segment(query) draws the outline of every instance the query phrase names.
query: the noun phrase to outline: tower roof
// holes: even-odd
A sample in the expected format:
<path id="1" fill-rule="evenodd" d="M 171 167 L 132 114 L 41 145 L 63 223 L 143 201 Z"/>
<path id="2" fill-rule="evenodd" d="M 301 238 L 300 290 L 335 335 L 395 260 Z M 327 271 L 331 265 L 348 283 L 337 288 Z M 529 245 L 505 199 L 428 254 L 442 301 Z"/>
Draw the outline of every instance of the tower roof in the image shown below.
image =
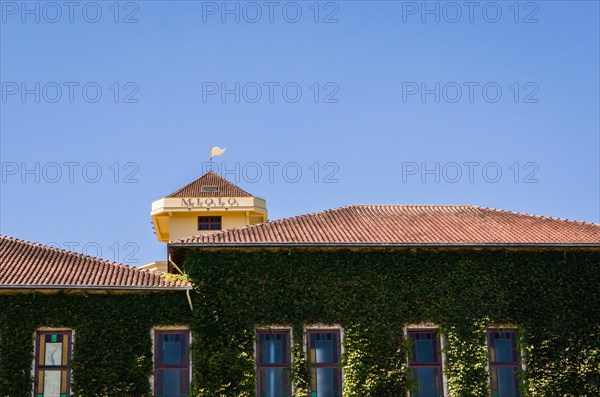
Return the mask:
<path id="1" fill-rule="evenodd" d="M 219 175 L 213 171 L 208 171 L 208 172 L 186 185 L 180 188 L 167 196 L 167 198 L 188 197 L 252 197 L 252 195 Z"/>

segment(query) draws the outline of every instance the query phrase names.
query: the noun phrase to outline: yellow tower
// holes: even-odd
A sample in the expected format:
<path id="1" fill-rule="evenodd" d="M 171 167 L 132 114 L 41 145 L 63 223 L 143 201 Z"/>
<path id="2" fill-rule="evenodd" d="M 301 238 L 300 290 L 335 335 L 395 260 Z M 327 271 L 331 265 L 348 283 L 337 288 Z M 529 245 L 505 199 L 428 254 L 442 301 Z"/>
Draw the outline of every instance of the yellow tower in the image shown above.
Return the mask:
<path id="1" fill-rule="evenodd" d="M 152 202 L 151 218 L 157 239 L 162 242 L 170 242 L 203 234 L 214 233 L 224 230 L 243 227 L 250 225 L 267 221 L 267 210 L 265 200 L 252 195 L 212 171 L 209 172 L 165 197 Z M 141 267 L 148 270 L 166 271 L 168 267 L 167 262 L 153 262 Z"/>
<path id="2" fill-rule="evenodd" d="M 255 197 L 222 177 L 212 170 L 197 179 L 167 196 L 153 202 L 151 216 L 156 235 L 160 242 L 170 242 L 198 235 L 217 232 L 228 229 L 244 227 L 249 225 L 267 221 L 267 212 L 265 200 Z"/>

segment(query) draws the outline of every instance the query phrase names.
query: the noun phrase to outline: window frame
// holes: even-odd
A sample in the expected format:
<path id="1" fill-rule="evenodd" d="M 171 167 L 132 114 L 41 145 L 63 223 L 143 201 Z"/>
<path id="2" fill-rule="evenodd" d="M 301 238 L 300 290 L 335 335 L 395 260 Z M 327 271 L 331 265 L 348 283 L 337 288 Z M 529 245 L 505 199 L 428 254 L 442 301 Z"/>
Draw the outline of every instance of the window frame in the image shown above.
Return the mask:
<path id="1" fill-rule="evenodd" d="M 186 392 L 189 397 L 191 391 L 192 375 L 191 345 L 192 339 L 192 334 L 188 327 L 156 327 L 152 329 L 151 333 L 153 348 L 153 370 L 151 379 L 152 393 L 153 396 L 157 396 L 158 392 L 158 370 L 171 369 L 178 369 L 183 370 L 184 368 L 187 378 Z M 187 338 L 186 353 L 184 356 L 186 359 L 186 366 L 158 366 L 158 351 L 159 347 L 158 338 L 160 334 L 185 334 Z"/>
<path id="2" fill-rule="evenodd" d="M 220 215 L 199 215 L 197 218 L 197 230 L 200 231 L 222 231 L 223 229 L 223 217 Z M 201 222 L 201 218 L 208 218 L 208 222 Z M 218 225 L 219 227 L 218 229 L 214 229 L 210 227 L 213 225 Z M 208 226 L 207 230 L 200 227 L 204 224 Z M 218 218 L 218 223 L 217 221 L 213 221 L 213 218 Z"/>
<path id="3" fill-rule="evenodd" d="M 444 372 L 446 359 L 444 351 L 445 345 L 444 335 L 440 331 L 438 326 L 421 324 L 417 325 L 409 325 L 404 328 L 404 333 L 405 339 L 411 343 L 411 351 L 407 353 L 407 360 L 408 368 L 411 369 L 411 375 L 413 368 L 439 368 L 440 372 L 440 390 L 441 392 L 440 397 L 445 397 L 447 388 L 447 379 Z M 412 361 L 412 341 L 410 338 L 410 333 L 434 333 L 436 336 L 437 346 L 437 353 L 439 364 L 431 363 L 416 363 Z M 408 397 L 412 396 L 412 390 L 408 390 Z"/>
<path id="4" fill-rule="evenodd" d="M 344 331 L 342 327 L 338 325 L 327 325 L 315 324 L 315 325 L 304 327 L 304 350 L 311 375 L 309 382 L 309 396 L 318 391 L 312 389 L 312 381 L 313 383 L 312 375 L 313 369 L 322 368 L 338 368 L 338 377 L 337 377 L 339 388 L 339 396 L 342 397 L 344 389 L 344 377 L 342 365 L 342 358 L 344 354 L 343 337 L 344 339 Z M 311 346 L 310 341 L 310 335 L 313 333 L 337 333 L 338 337 L 337 352 L 338 361 L 336 364 L 322 363 L 313 363 L 310 359 L 310 350 Z"/>
<path id="5" fill-rule="evenodd" d="M 275 326 L 273 327 L 258 327 L 255 331 L 255 341 L 254 345 L 255 353 L 255 367 L 257 380 L 256 385 L 256 396 L 260 397 L 261 377 L 261 369 L 270 368 L 283 368 L 288 370 L 289 374 L 289 397 L 293 397 L 294 389 L 292 378 L 292 370 L 293 354 L 292 350 L 293 342 L 293 331 L 291 327 L 279 327 Z M 260 360 L 260 356 L 261 352 L 258 344 L 259 342 L 259 334 L 272 334 L 275 333 L 286 333 L 288 337 L 287 345 L 288 353 L 284 355 L 287 359 L 287 363 L 283 364 L 273 364 L 261 365 Z"/>
<path id="6" fill-rule="evenodd" d="M 33 374 L 33 388 L 32 386 L 33 396 L 36 397 L 42 393 L 38 390 L 39 384 L 39 375 L 40 371 L 55 370 L 66 371 L 66 397 L 71 397 L 72 393 L 71 386 L 72 379 L 71 361 L 72 363 L 74 340 L 75 333 L 73 329 L 67 328 L 40 328 L 34 332 L 34 353 L 32 370 Z M 59 334 L 68 335 L 67 358 L 68 364 L 57 366 L 39 365 L 40 355 L 40 344 L 42 335 L 47 335 L 50 334 Z"/>
<path id="7" fill-rule="evenodd" d="M 488 364 L 486 367 L 488 374 L 488 384 L 490 392 L 490 396 L 493 396 L 494 389 L 492 383 L 492 367 L 512 367 L 517 369 L 517 379 L 516 389 L 522 397 L 521 387 L 522 383 L 521 379 L 518 375 L 518 373 L 522 372 L 526 370 L 525 364 L 523 359 L 524 353 L 521 348 L 520 349 L 518 343 L 520 336 L 520 331 L 518 326 L 488 326 L 485 330 L 485 337 L 486 357 Z M 493 363 L 491 359 L 490 338 L 490 333 L 500 333 L 503 332 L 514 332 L 515 336 L 515 350 L 517 358 L 517 362 L 513 361 L 509 363 Z"/>

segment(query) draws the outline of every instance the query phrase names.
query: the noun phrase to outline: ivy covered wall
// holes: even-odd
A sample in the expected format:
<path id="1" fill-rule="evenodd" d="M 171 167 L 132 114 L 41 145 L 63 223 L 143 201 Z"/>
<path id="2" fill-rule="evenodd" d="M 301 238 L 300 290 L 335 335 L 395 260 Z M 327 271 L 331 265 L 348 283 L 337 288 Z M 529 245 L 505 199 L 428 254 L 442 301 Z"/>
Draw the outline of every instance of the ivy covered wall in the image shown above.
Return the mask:
<path id="1" fill-rule="evenodd" d="M 296 396 L 306 396 L 309 374 L 301 340 L 303 326 L 318 323 L 341 324 L 345 329 L 344 397 L 404 397 L 410 385 L 403 329 L 404 325 L 426 322 L 438 324 L 447 338 L 447 374 L 451 396 L 472 397 L 489 396 L 484 327 L 491 325 L 513 325 L 519 327 L 527 371 L 523 375 L 523 395 L 539 397 L 600 396 L 600 252 L 477 250 L 405 250 L 369 252 L 350 251 L 310 252 L 303 251 L 188 251 L 185 268 L 195 285 L 195 314 L 192 328 L 195 332 L 194 359 L 195 396 L 255 396 L 253 341 L 256 324 L 292 325 L 294 333 L 293 372 Z"/>
<path id="2" fill-rule="evenodd" d="M 484 330 L 487 325 L 514 325 L 520 328 L 527 369 L 523 382 L 524 395 L 539 397 L 600 396 L 600 251 L 417 250 L 312 252 L 299 250 L 271 251 L 210 250 L 188 252 L 184 266 L 194 286 L 192 315 L 184 293 L 105 295 L 89 294 L 29 295 L 0 295 L 0 396 L 20 397 L 32 395 L 31 370 L 34 331 L 39 327 L 69 327 L 75 329 L 75 349 L 72 363 L 74 396 L 140 397 L 149 395 L 152 360 L 150 329 L 154 325 L 190 324 L 192 335 L 193 397 L 255 396 L 254 339 L 255 325 L 290 325 L 294 328 L 293 373 L 296 397 L 305 397 L 310 376 L 300 337 L 304 326 L 316 323 L 341 324 L 344 328 L 344 397 L 404 397 L 410 385 L 403 328 L 407 323 L 436 322 L 447 337 L 447 374 L 452 397 L 488 397 Z"/>
<path id="3" fill-rule="evenodd" d="M 72 389 L 75 396 L 96 397 L 141 397 L 150 395 L 149 378 L 153 372 L 151 330 L 152 326 L 163 324 L 168 325 L 189 323 L 191 312 L 184 292 L 109 295 L 93 294 L 57 294 L 0 295 L 0 397 L 31 397 L 33 388 L 31 374 L 34 348 L 33 335 L 39 327 L 66 327 L 74 330 L 74 352 L 71 366 L 73 379 Z"/>

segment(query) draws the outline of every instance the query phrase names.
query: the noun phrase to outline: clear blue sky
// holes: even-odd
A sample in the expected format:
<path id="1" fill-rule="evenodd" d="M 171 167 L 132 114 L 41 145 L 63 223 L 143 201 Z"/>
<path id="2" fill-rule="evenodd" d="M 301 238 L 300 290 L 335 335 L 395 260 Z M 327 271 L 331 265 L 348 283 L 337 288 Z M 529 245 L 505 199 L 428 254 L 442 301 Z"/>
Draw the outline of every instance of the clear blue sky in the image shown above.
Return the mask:
<path id="1" fill-rule="evenodd" d="M 165 258 L 165 245 L 156 241 L 150 222 L 150 203 L 200 175 L 211 146 L 228 147 L 217 163 L 240 171 L 227 175 L 248 191 L 267 199 L 270 220 L 356 203 L 437 204 L 470 204 L 592 222 L 600 222 L 599 128 L 599 7 L 597 1 L 475 2 L 471 9 L 462 2 L 423 2 L 373 1 L 307 2 L 226 2 L 181 1 L 95 2 L 54 3 L 2 1 L 0 56 L 2 90 L 0 122 L 2 166 L 1 233 L 42 243 L 79 244 L 74 249 L 94 255 L 99 246 L 101 257 L 140 264 Z M 279 162 L 271 181 L 267 162 Z M 299 181 L 294 183 L 296 168 L 303 170 Z M 320 169 L 316 183 L 314 162 Z M 264 174 L 256 177 L 256 163 Z"/>

